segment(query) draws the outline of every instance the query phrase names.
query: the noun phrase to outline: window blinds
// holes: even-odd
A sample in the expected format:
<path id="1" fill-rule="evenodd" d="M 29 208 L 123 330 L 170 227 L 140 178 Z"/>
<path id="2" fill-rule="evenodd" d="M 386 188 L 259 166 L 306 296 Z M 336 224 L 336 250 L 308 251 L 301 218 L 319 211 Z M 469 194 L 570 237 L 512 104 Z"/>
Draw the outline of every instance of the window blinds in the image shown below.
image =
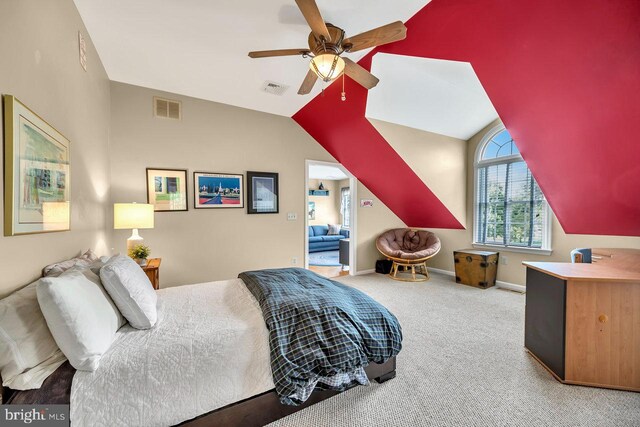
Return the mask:
<path id="1" fill-rule="evenodd" d="M 478 222 L 476 242 L 480 243 L 524 247 L 541 248 L 543 243 L 543 229 L 546 219 L 545 199 L 538 185 L 533 178 L 524 161 L 516 161 L 479 167 L 478 172 L 477 213 L 476 217 Z"/>

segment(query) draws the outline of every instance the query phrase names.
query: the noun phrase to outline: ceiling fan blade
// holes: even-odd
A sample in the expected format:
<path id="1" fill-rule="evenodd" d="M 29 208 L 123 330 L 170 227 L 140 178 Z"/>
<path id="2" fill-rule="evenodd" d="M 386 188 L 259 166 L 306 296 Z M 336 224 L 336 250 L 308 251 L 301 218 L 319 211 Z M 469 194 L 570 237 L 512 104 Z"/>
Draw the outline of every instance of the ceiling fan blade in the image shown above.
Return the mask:
<path id="1" fill-rule="evenodd" d="M 407 30 L 406 26 L 401 21 L 398 21 L 370 30 L 344 40 L 342 45 L 345 50 L 349 52 L 355 52 L 364 49 L 389 43 L 396 41 L 405 39 Z"/>
<path id="2" fill-rule="evenodd" d="M 297 5 L 305 18 L 312 31 L 317 38 L 323 37 L 327 41 L 331 41 L 331 37 L 319 10 L 315 0 L 296 0 Z"/>
<path id="3" fill-rule="evenodd" d="M 283 56 L 301 55 L 310 53 L 308 49 L 285 49 L 277 50 L 255 51 L 249 52 L 249 57 L 254 58 L 274 57 Z"/>
<path id="4" fill-rule="evenodd" d="M 305 95 L 311 92 L 312 89 L 317 80 L 317 76 L 314 71 L 310 70 L 309 70 L 298 92 L 299 95 Z"/>
<path id="5" fill-rule="evenodd" d="M 375 87 L 380 80 L 364 68 L 348 58 L 343 58 L 345 62 L 345 73 L 351 78 L 362 86 L 368 89 Z"/>

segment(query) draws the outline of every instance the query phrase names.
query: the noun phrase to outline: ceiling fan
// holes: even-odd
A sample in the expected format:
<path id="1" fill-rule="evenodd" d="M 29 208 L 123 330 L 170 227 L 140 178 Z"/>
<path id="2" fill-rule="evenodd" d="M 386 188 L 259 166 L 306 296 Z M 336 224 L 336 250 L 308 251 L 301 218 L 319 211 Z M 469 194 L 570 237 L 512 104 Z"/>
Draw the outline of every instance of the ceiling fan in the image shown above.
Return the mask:
<path id="1" fill-rule="evenodd" d="M 305 58 L 311 56 L 310 68 L 297 94 L 304 95 L 310 92 L 318 78 L 326 82 L 332 81 L 344 73 L 368 90 L 375 87 L 380 80 L 367 70 L 348 58 L 340 56 L 345 52 L 349 53 L 405 39 L 406 35 L 406 27 L 400 20 L 345 39 L 345 30 L 324 22 L 315 0 L 296 0 L 298 7 L 312 30 L 308 39 L 309 48 L 259 51 L 249 52 L 249 57 L 254 58 L 300 55 Z"/>

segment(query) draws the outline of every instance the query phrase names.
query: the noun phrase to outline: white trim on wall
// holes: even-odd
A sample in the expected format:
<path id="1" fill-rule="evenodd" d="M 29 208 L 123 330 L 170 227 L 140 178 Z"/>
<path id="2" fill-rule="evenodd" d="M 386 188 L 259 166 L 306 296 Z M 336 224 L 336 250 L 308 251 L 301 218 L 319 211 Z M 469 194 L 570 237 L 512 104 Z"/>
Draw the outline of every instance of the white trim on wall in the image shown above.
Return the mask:
<path id="1" fill-rule="evenodd" d="M 350 219 L 351 221 L 349 229 L 349 275 L 355 275 L 359 274 L 357 271 L 357 186 L 358 180 L 345 168 L 339 163 L 306 159 L 305 162 L 305 183 L 304 232 L 304 268 L 309 269 L 308 258 L 308 247 L 309 243 L 308 238 L 308 228 L 309 224 L 308 213 L 309 191 L 309 165 L 316 165 L 333 166 L 340 169 L 349 178 L 350 196 L 351 201 L 350 206 Z"/>

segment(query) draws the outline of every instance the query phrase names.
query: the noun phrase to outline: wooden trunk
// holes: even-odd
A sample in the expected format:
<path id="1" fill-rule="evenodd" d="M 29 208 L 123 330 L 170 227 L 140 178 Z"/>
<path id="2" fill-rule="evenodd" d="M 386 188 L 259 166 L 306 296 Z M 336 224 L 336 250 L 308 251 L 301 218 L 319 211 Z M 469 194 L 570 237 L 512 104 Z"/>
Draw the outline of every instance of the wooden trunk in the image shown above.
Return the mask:
<path id="1" fill-rule="evenodd" d="M 499 254 L 495 252 L 467 249 L 464 250 L 454 251 L 454 255 L 456 282 L 484 289 L 495 286 L 496 280 Z"/>

